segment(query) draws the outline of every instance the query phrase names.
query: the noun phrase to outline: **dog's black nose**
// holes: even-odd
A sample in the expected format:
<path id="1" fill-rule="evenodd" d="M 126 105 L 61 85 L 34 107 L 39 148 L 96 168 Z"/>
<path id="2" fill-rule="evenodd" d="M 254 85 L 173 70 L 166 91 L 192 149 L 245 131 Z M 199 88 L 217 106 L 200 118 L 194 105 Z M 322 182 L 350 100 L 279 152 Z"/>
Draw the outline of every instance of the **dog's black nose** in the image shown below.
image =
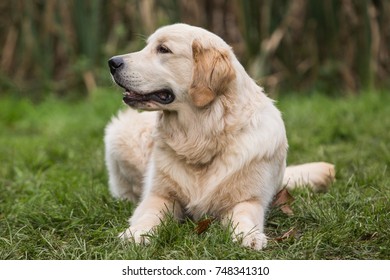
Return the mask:
<path id="1" fill-rule="evenodd" d="M 116 70 L 120 68 L 124 65 L 124 62 L 123 58 L 119 57 L 112 57 L 108 62 L 109 68 L 112 75 L 115 74 Z"/>

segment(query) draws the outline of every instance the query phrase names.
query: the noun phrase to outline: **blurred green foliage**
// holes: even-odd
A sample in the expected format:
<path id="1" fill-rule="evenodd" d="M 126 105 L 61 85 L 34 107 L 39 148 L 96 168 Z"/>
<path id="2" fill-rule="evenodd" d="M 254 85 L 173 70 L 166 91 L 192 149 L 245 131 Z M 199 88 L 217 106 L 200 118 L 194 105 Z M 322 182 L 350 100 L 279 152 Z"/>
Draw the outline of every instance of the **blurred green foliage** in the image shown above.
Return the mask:
<path id="1" fill-rule="evenodd" d="M 107 59 L 116 54 L 138 50 L 144 45 L 144 39 L 159 26 L 176 22 L 183 22 L 204 27 L 218 34 L 234 48 L 236 54 L 252 76 L 270 92 L 291 91 L 305 92 L 315 90 L 331 95 L 356 93 L 363 89 L 389 88 L 390 61 L 390 1 L 378 0 L 329 0 L 325 1 L 309 0 L 160 0 L 67 0 L 4 0 L 0 5 L 0 63 L 0 94 L 11 91 L 30 96 L 42 96 L 51 91 L 63 96 L 77 89 L 81 92 L 91 92 L 95 87 L 110 85 L 110 79 L 106 66 Z"/>

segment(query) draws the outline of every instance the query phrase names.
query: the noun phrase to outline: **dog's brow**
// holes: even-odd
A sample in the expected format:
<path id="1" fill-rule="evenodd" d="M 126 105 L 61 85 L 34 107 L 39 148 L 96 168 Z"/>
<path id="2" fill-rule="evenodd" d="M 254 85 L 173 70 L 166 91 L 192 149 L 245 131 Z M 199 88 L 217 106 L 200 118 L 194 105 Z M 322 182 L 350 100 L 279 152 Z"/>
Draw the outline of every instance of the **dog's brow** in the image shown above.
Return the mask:
<path id="1" fill-rule="evenodd" d="M 153 40 L 149 37 L 147 41 L 147 44 L 151 44 L 160 45 L 166 44 L 168 41 L 168 39 L 166 38 L 158 38 L 157 40 Z"/>
<path id="2" fill-rule="evenodd" d="M 157 41 L 158 44 L 165 44 L 169 41 L 167 37 L 162 37 L 164 38 L 159 38 Z"/>

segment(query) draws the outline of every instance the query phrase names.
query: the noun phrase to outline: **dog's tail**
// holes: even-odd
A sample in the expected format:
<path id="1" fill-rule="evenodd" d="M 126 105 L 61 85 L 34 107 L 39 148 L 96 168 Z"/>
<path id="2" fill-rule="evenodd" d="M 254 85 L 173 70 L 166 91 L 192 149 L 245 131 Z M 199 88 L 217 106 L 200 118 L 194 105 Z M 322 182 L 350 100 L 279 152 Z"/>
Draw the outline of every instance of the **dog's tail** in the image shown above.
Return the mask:
<path id="1" fill-rule="evenodd" d="M 326 192 L 331 184 L 335 179 L 335 168 L 332 164 L 324 162 L 311 162 L 313 163 L 300 164 L 302 165 L 289 166 L 286 168 L 283 180 L 283 186 L 287 186 L 287 189 L 292 189 L 300 186 L 304 187 L 305 186 L 310 187 L 313 191 L 318 192 Z"/>

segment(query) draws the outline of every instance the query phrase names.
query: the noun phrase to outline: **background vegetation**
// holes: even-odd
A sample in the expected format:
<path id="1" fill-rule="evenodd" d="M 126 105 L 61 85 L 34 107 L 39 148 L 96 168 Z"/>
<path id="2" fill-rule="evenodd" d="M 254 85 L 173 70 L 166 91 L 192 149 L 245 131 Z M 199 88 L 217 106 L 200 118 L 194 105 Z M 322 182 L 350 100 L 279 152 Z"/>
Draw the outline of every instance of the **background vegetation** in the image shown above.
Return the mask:
<path id="1" fill-rule="evenodd" d="M 21 102 L 10 97 L 3 98 L 0 103 L 0 217 L 0 259 L 348 259 L 390 259 L 390 244 L 389 231 L 390 209 L 389 167 L 390 161 L 390 117 L 390 95 L 379 93 L 336 99 L 322 95 L 302 96 L 282 96 L 278 104 L 285 118 L 290 146 L 289 164 L 317 160 L 325 160 L 335 163 L 337 168 L 337 180 L 328 193 L 315 195 L 306 189 L 294 191 L 293 216 L 288 217 L 276 208 L 269 212 L 265 230 L 270 239 L 268 247 L 263 251 L 258 252 L 243 248 L 231 241 L 229 232 L 215 221 L 207 231 L 200 235 L 196 234 L 194 222 L 188 220 L 183 223 L 169 220 L 163 224 L 149 246 L 136 246 L 130 243 L 122 243 L 116 236 L 128 226 L 127 221 L 134 208 L 133 204 L 113 199 L 108 191 L 104 162 L 103 137 L 104 127 L 111 115 L 120 107 L 121 94 L 113 99 L 112 90 L 98 90 L 88 101 L 59 101 L 55 98 L 49 98 L 38 104 L 25 100 Z M 285 238 L 280 238 L 291 229 L 294 233 Z"/>
<path id="2" fill-rule="evenodd" d="M 389 88 L 390 58 L 390 2 L 381 0 L 329 0 L 325 1 L 309 0 L 161 0 L 66 0 L 5 0 L 0 3 L 0 78 L 1 93 L 13 91 L 31 96 L 36 95 L 40 96 L 52 91 L 65 96 L 76 89 L 80 92 L 91 92 L 95 87 L 110 84 L 105 62 L 111 55 L 137 50 L 143 46 L 145 38 L 159 26 L 175 22 L 184 22 L 204 27 L 218 34 L 234 47 L 235 52 L 254 78 L 258 79 L 268 92 L 298 91 L 303 92 L 318 90 L 331 95 L 356 93 L 362 89 Z"/>

